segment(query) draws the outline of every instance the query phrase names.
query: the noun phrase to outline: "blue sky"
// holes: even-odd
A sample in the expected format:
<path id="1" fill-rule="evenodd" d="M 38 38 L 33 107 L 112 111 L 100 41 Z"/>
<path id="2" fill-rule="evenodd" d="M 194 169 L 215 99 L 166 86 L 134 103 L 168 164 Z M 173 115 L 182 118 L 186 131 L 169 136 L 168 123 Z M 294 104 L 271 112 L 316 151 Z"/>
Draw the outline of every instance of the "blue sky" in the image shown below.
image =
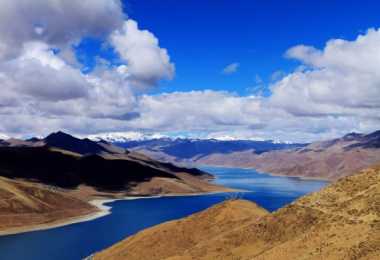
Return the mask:
<path id="1" fill-rule="evenodd" d="M 377 1 L 299 1 L 294 1 L 220 0 L 202 1 L 152 0 L 144 1 L 132 0 L 124 2 L 124 10 L 131 19 L 137 20 L 141 29 L 147 29 L 153 33 L 159 38 L 160 46 L 169 50 L 170 56 L 176 66 L 176 75 L 174 80 L 161 82 L 160 88 L 155 88 L 153 93 L 209 89 L 236 92 L 241 95 L 249 95 L 257 84 L 257 76 L 261 78 L 266 84 L 270 83 L 271 75 L 276 71 L 291 72 L 300 63 L 283 57 L 286 49 L 299 44 L 311 45 L 322 49 L 328 39 L 341 38 L 349 40 L 355 39 L 359 33 L 364 32 L 369 28 L 380 24 L 380 17 L 378 13 L 380 5 Z M 236 62 L 240 64 L 238 71 L 232 75 L 223 75 L 221 72 L 226 65 Z M 93 44 L 87 44 L 83 51 L 93 56 Z M 115 56 L 103 51 L 101 55 L 107 58 L 115 58 Z M 100 47 L 97 42 L 95 49 Z"/>
<path id="2" fill-rule="evenodd" d="M 290 1 L 218 0 L 96 0 L 44 0 L 24 1 L 0 0 L 0 84 L 2 88 L 0 95 L 0 137 L 46 135 L 53 131 L 61 130 L 82 136 L 102 134 L 113 134 L 135 136 L 180 135 L 232 139 L 269 139 L 300 142 L 332 138 L 354 131 L 367 133 L 380 129 L 380 21 L 378 1 L 318 1 L 294 0 Z"/>

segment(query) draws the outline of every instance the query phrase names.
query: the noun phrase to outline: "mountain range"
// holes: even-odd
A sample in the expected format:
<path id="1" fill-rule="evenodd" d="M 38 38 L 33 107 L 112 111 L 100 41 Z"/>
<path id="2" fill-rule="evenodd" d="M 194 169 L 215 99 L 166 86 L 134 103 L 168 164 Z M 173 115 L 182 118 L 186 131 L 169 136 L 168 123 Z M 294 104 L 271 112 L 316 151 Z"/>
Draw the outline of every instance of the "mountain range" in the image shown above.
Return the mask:
<path id="1" fill-rule="evenodd" d="M 380 130 L 369 134 L 350 133 L 340 138 L 330 140 L 314 142 L 309 144 L 297 144 L 277 143 L 270 141 L 235 140 L 229 141 L 212 140 L 172 139 L 166 138 L 147 140 L 133 140 L 115 143 L 116 145 L 146 154 L 155 159 L 189 165 L 207 165 L 250 168 L 254 168 L 262 172 L 282 175 L 335 180 L 341 177 L 348 176 L 358 171 L 366 168 L 380 161 Z"/>
<path id="2" fill-rule="evenodd" d="M 56 132 L 43 139 L 32 139 L 24 141 L 12 139 L 0 142 L 0 176 L 36 180 L 43 183 L 57 186 L 63 188 L 76 188 L 81 185 L 87 185 L 100 190 L 119 191 L 128 191 L 140 183 L 149 181 L 154 178 L 170 179 L 170 183 L 179 182 L 183 187 L 183 175 L 204 179 L 211 179 L 211 175 L 194 168 L 188 168 L 178 167 L 172 164 L 159 162 L 141 154 L 120 148 L 103 141 L 95 142 L 88 139 L 79 139 L 62 132 Z"/>
<path id="3" fill-rule="evenodd" d="M 166 161 L 181 163 L 191 163 L 214 154 L 230 154 L 235 152 L 250 151 L 259 154 L 269 151 L 303 147 L 307 144 L 295 143 L 285 143 L 275 142 L 270 140 L 266 141 L 242 140 L 228 140 L 206 139 L 167 138 L 155 138 L 153 139 L 131 140 L 117 141 L 112 143 L 118 146 L 140 152 L 148 155 L 156 159 Z"/>
<path id="4" fill-rule="evenodd" d="M 369 134 L 364 134 L 350 133 L 340 138 L 324 141 L 314 142 L 304 147 L 275 151 L 269 151 L 261 154 L 242 152 L 231 153 L 227 155 L 221 154 L 214 154 L 196 161 L 198 164 L 206 164 L 241 167 L 254 168 L 260 171 L 279 175 L 296 176 L 311 178 L 319 178 L 331 180 L 336 180 L 342 177 L 348 176 L 380 162 L 380 130 Z"/>

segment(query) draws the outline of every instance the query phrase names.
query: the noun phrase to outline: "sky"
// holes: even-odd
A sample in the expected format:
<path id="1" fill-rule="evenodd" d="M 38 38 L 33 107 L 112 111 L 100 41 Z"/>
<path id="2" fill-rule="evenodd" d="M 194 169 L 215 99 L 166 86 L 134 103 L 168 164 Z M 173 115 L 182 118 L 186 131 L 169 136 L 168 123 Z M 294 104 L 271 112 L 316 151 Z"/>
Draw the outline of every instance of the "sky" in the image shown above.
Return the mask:
<path id="1" fill-rule="evenodd" d="M 380 129 L 380 18 L 377 11 L 380 7 L 378 1 L 321 1 L 291 0 L 287 1 L 221 0 L 160 0 L 84 0 L 80 1 L 48 0 L 22 1 L 5 0 L 0 3 L 0 138 L 42 136 L 59 129 L 79 136 L 110 134 L 130 136 L 153 135 L 182 136 L 204 138 L 225 138 L 306 142 L 337 137 L 350 132 L 370 132 Z"/>

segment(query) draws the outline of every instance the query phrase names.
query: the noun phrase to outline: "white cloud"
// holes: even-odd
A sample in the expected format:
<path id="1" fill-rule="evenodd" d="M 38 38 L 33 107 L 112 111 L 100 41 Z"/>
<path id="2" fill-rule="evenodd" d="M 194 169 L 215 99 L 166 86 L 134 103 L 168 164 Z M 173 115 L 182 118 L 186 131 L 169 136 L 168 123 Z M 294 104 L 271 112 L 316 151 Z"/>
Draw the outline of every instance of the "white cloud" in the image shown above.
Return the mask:
<path id="1" fill-rule="evenodd" d="M 338 39 L 328 41 L 323 50 L 318 50 L 313 47 L 300 45 L 292 48 L 287 52 L 287 56 L 291 58 L 297 59 L 307 66 L 304 70 L 297 71 L 288 75 L 280 81 L 276 83 L 272 86 L 273 95 L 271 101 L 275 106 L 279 106 L 294 114 L 315 116 L 326 115 L 356 115 L 372 117 L 380 114 L 380 72 L 378 68 L 380 61 L 380 30 L 375 30 L 371 29 L 364 35 L 360 35 L 355 41 L 347 41 Z"/>
<path id="2" fill-rule="evenodd" d="M 323 138 L 330 138 L 342 135 L 349 131 L 369 132 L 376 129 L 378 125 L 376 121 L 355 116 L 336 117 L 327 115 L 322 117 L 294 115 L 281 108 L 272 106 L 267 98 L 252 96 L 245 97 L 237 96 L 227 92 L 207 91 L 177 92 L 152 96 L 143 96 L 138 102 L 139 117 L 126 123 L 125 127 L 130 130 L 139 131 L 173 133 L 187 132 L 194 137 L 213 137 L 228 136 L 235 139 L 254 139 L 258 140 L 273 139 L 287 141 L 308 141 Z"/>
<path id="3" fill-rule="evenodd" d="M 59 0 L 13 1 L 7 0 L 0 2 L 0 82 L 2 89 L 0 96 L 0 133 L 7 133 L 11 135 L 35 134 L 40 135 L 59 129 L 67 130 L 79 133 L 84 132 L 109 131 L 126 127 L 124 122 L 129 121 L 139 116 L 138 112 L 134 111 L 136 104 L 135 86 L 151 87 L 163 78 L 171 79 L 174 74 L 174 67 L 166 50 L 161 48 L 156 37 L 148 31 L 139 29 L 135 20 L 125 20 L 120 0 L 99 0 L 67 1 Z M 125 64 L 116 68 L 100 62 L 95 70 L 89 74 L 82 74 L 72 46 L 80 42 L 86 36 L 97 37 L 105 40 L 108 45 L 115 47 Z"/>
<path id="4" fill-rule="evenodd" d="M 274 82 L 271 87 L 272 93 L 271 97 L 253 96 L 242 97 L 225 92 L 206 91 L 180 92 L 155 96 L 144 96 L 139 102 L 139 110 L 142 116 L 132 122 L 129 127 L 153 130 L 170 131 L 190 131 L 202 133 L 209 132 L 211 136 L 228 136 L 246 138 L 277 139 L 291 141 L 308 141 L 320 138 L 330 138 L 341 135 L 351 131 L 362 132 L 368 132 L 376 130 L 380 127 L 380 73 L 377 66 L 380 62 L 380 30 L 371 30 L 352 41 L 336 40 L 330 40 L 322 50 L 306 46 L 296 46 L 287 51 L 287 57 L 298 59 L 301 63 L 300 68 Z M 256 82 L 262 82 L 258 76 Z"/>
<path id="5" fill-rule="evenodd" d="M 29 42 L 25 44 L 20 56 L 16 59 L 0 63 L 0 69 L 4 75 L 0 80 L 0 84 L 9 91 L 14 91 L 14 95 L 20 100 L 24 96 L 33 97 L 37 99 L 56 101 L 61 100 L 73 99 L 87 96 L 90 86 L 81 72 L 69 66 L 53 53 L 47 44 L 40 42 Z"/>
<path id="6" fill-rule="evenodd" d="M 136 21 L 126 19 L 122 12 L 120 0 L 95 0 L 73 1 L 54 0 L 16 1 L 5 0 L 0 3 L 0 82 L 2 88 L 0 95 L 0 132 L 9 136 L 44 135 L 52 131 L 63 130 L 78 134 L 95 134 L 100 132 L 189 133 L 193 136 L 233 138 L 276 139 L 288 141 L 305 141 L 338 136 L 350 131 L 369 132 L 380 127 L 380 40 L 380 31 L 372 29 L 352 41 L 330 40 L 322 50 L 309 46 L 296 46 L 286 51 L 286 56 L 300 61 L 300 67 L 288 75 L 281 72 L 273 74 L 271 86 L 272 96 L 264 97 L 258 92 L 250 96 L 240 96 L 231 93 L 211 90 L 169 93 L 157 95 L 140 95 L 135 92 L 155 85 L 162 79 L 170 79 L 174 76 L 175 68 L 166 49 L 160 48 L 158 38 L 148 31 L 139 29 Z M 86 36 L 103 37 L 109 46 L 113 46 L 124 64 L 114 67 L 99 59 L 96 69 L 87 75 L 81 72 L 71 47 Z M 227 65 L 223 73 L 230 74 L 238 71 L 239 63 Z M 264 84 L 258 76 L 255 84 L 259 86 Z"/>
<path id="7" fill-rule="evenodd" d="M 240 67 L 240 63 L 235 62 L 235 63 L 230 64 L 225 67 L 222 71 L 223 74 L 228 75 L 232 74 L 236 72 L 237 72 L 238 68 Z"/>
<path id="8" fill-rule="evenodd" d="M 240 125 L 248 126 L 257 124 L 258 122 L 255 118 L 248 116 L 257 110 L 259 104 L 255 104 L 255 97 L 249 97 L 243 98 L 224 92 L 219 92 L 206 90 L 204 91 L 178 92 L 153 96 L 143 96 L 139 101 L 139 106 L 138 110 L 141 114 L 140 118 L 136 119 L 131 126 L 138 128 L 153 130 L 158 129 L 168 131 L 179 131 L 183 130 L 194 131 L 203 131 L 214 130 L 219 128 L 224 129 L 234 128 Z"/>
<path id="9" fill-rule="evenodd" d="M 62 47 L 68 44 L 77 42 L 84 36 L 106 36 L 121 25 L 123 23 L 124 15 L 122 11 L 120 0 L 85 0 L 77 1 L 55 0 L 20 0 L 16 1 L 12 0 L 4 0 L 0 2 L 0 33 L 1 37 L 0 50 L 0 58 L 13 58 L 18 55 L 24 43 L 28 41 L 42 41 L 54 47 Z"/>
<path id="10" fill-rule="evenodd" d="M 159 80 L 164 78 L 169 79 L 173 77 L 175 69 L 174 64 L 170 62 L 170 58 L 166 49 L 160 48 L 158 40 L 153 34 L 146 30 L 140 30 L 136 22 L 132 20 L 126 21 L 121 29 L 114 32 L 111 36 L 111 41 L 122 58 L 127 62 L 127 66 L 123 66 L 118 69 L 129 75 L 128 76 L 133 85 L 145 87 L 155 85 Z"/>

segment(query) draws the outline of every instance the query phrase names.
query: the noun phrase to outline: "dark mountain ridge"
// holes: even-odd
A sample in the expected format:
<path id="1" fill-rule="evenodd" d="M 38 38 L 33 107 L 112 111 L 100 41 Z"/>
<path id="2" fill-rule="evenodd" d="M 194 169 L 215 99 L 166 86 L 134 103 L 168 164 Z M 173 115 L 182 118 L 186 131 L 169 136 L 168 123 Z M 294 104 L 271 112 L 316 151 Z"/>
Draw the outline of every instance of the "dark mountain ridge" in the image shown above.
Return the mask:
<path id="1" fill-rule="evenodd" d="M 47 135 L 47 137 L 42 140 L 47 146 L 52 147 L 58 148 L 69 151 L 84 155 L 87 154 L 97 154 L 103 152 L 108 152 L 105 148 L 97 143 L 86 138 L 82 139 L 76 138 L 70 135 L 60 131 Z"/>
<path id="2" fill-rule="evenodd" d="M 168 163 L 163 163 L 140 154 L 116 147 L 104 141 L 97 142 L 86 139 L 79 139 L 63 132 L 55 132 L 42 139 L 35 138 L 26 140 L 9 139 L 0 144 L 0 176 L 15 179 L 24 179 L 65 188 L 74 189 L 81 185 L 91 186 L 98 190 L 119 191 L 129 191 L 142 182 L 148 182 L 154 178 L 174 179 L 179 183 L 185 181 L 180 178 L 185 174 L 202 179 L 211 179 L 211 175 L 198 169 L 181 167 Z"/>
<path id="3" fill-rule="evenodd" d="M 352 139 L 357 141 L 358 142 L 347 147 L 347 149 L 350 149 L 358 147 L 367 148 L 380 148 L 380 130 L 378 131 L 377 131 L 367 135 L 359 135 Z"/>
<path id="4" fill-rule="evenodd" d="M 177 178 L 176 176 L 164 170 L 146 166 L 137 162 L 128 160 L 108 160 L 96 154 L 77 158 L 63 153 L 52 151 L 45 147 L 0 147 L 0 175 L 9 178 L 19 178 L 37 181 L 43 183 L 58 186 L 64 188 L 75 188 L 82 184 L 91 186 L 101 190 L 119 190 L 128 189 L 130 184 L 148 180 L 153 177 Z"/>

